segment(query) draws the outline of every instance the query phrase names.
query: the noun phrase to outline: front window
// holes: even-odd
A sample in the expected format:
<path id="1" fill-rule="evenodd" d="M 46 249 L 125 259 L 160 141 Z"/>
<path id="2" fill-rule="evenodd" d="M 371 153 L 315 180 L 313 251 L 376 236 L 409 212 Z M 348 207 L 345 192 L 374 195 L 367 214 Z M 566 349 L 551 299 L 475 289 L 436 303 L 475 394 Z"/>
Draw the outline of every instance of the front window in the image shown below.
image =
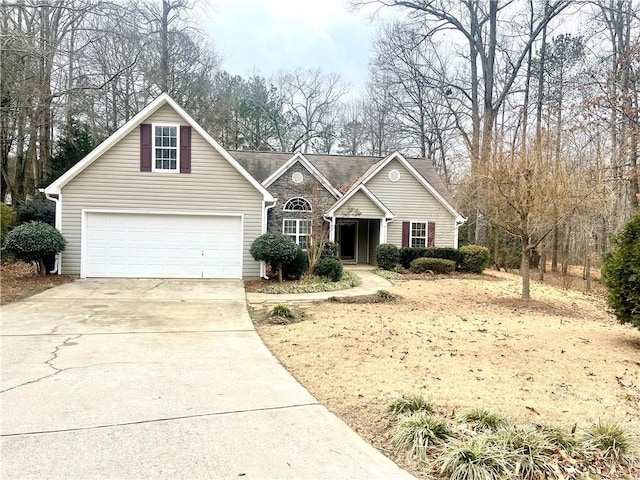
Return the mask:
<path id="1" fill-rule="evenodd" d="M 159 171 L 177 171 L 178 153 L 178 126 L 173 125 L 154 125 L 154 170 Z"/>
<path id="2" fill-rule="evenodd" d="M 311 227 L 311 220 L 295 219 L 283 219 L 283 233 L 288 236 L 302 249 L 306 249 L 310 241 Z"/>
<path id="3" fill-rule="evenodd" d="M 427 222 L 411 222 L 410 239 L 410 247 L 426 247 L 427 243 Z"/>
<path id="4" fill-rule="evenodd" d="M 296 197 L 291 199 L 286 202 L 283 211 L 310 211 L 312 210 L 310 202 L 303 198 L 299 197 Z"/>

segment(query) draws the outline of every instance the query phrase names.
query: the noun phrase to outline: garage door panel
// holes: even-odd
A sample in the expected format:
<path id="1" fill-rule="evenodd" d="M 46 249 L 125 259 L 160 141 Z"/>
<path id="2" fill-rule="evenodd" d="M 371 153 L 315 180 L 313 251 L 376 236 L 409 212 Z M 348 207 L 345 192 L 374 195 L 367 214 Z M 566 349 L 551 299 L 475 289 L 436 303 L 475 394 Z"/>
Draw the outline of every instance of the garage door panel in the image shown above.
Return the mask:
<path id="1" fill-rule="evenodd" d="M 241 254 L 241 218 L 235 216 L 111 213 L 88 212 L 86 218 L 85 274 L 89 277 L 193 278 L 242 278 Z"/>

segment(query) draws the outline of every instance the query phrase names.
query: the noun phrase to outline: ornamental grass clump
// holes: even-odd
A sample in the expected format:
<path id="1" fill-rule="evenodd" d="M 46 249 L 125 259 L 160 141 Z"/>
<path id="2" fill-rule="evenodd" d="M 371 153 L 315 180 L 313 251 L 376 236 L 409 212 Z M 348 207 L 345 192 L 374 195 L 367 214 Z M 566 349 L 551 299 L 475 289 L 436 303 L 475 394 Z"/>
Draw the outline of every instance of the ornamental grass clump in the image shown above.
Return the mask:
<path id="1" fill-rule="evenodd" d="M 435 408 L 430 398 L 426 398 L 420 393 L 411 393 L 409 394 L 404 394 L 395 398 L 390 402 L 388 404 L 385 411 L 386 415 L 390 416 L 407 415 L 418 412 L 425 412 L 431 414 L 435 413 Z"/>
<path id="2" fill-rule="evenodd" d="M 426 460 L 428 451 L 432 447 L 445 444 L 453 435 L 452 431 L 444 418 L 437 416 L 426 411 L 419 411 L 407 416 L 401 416 L 393 430 L 392 443 L 398 450 L 406 450 L 421 460 Z"/>
<path id="3" fill-rule="evenodd" d="M 599 420 L 584 433 L 583 446 L 587 451 L 598 451 L 605 457 L 619 463 L 627 463 L 631 460 L 633 453 L 633 441 L 630 435 L 626 431 L 619 421 L 609 420 L 611 421 Z"/>
<path id="4" fill-rule="evenodd" d="M 436 460 L 436 464 L 440 467 L 441 473 L 448 475 L 451 480 L 498 480 L 508 478 L 509 463 L 502 450 L 497 447 L 487 436 L 481 435 L 463 443 L 453 443 L 447 446 Z"/>
<path id="5" fill-rule="evenodd" d="M 507 419 L 498 415 L 492 413 L 484 408 L 476 408 L 462 415 L 462 421 L 469 425 L 475 431 L 481 432 L 484 431 L 495 431 L 502 427 L 506 427 L 508 423 Z"/>
<path id="6" fill-rule="evenodd" d="M 537 430 L 534 426 L 528 425 L 521 426 L 510 426 L 500 429 L 490 437 L 493 442 L 504 451 L 504 455 L 512 471 L 512 477 L 522 478 L 526 480 L 532 480 L 545 477 L 549 471 L 551 463 L 551 455 L 554 449 L 543 433 Z"/>

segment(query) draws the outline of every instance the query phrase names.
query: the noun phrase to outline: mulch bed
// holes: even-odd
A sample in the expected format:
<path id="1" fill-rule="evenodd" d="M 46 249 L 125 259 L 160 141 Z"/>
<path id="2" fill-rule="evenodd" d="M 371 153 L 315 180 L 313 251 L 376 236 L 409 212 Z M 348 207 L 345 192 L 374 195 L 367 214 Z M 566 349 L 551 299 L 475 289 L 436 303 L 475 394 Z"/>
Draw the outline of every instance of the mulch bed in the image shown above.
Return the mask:
<path id="1" fill-rule="evenodd" d="M 3 262 L 0 268 L 0 303 L 2 305 L 20 300 L 42 292 L 50 288 L 71 282 L 77 278 L 77 276 L 61 275 L 50 275 L 42 276 L 38 275 L 36 266 L 32 264 L 21 262 Z"/>

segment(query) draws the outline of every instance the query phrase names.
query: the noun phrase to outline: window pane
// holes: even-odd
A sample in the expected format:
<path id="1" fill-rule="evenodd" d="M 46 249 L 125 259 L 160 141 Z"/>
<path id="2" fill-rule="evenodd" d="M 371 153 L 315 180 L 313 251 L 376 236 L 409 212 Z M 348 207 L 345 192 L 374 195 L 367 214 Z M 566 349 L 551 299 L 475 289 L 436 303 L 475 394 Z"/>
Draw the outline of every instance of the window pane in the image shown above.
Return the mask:
<path id="1" fill-rule="evenodd" d="M 307 235 L 302 235 L 300 236 L 299 237 L 299 246 L 303 249 L 307 249 L 309 240 Z"/>
<path id="2" fill-rule="evenodd" d="M 170 165 L 169 168 L 173 170 L 177 169 L 176 168 L 176 160 L 170 160 L 169 165 Z"/>
<path id="3" fill-rule="evenodd" d="M 426 223 L 422 222 L 416 222 L 411 224 L 412 230 L 412 237 L 425 237 L 426 231 Z"/>
<path id="4" fill-rule="evenodd" d="M 169 145 L 174 148 L 177 146 L 177 141 L 176 137 L 170 137 L 169 140 Z"/>
<path id="5" fill-rule="evenodd" d="M 311 222 L 308 220 L 301 220 L 300 223 L 300 229 L 299 233 L 302 234 L 306 234 L 310 233 L 311 227 Z"/>
<path id="6" fill-rule="evenodd" d="M 411 247 L 424 247 L 426 246 L 425 239 L 423 238 L 412 238 L 411 245 Z"/>
<path id="7" fill-rule="evenodd" d="M 168 135 L 174 137 L 174 139 L 177 135 L 177 128 L 175 127 L 167 127 L 168 129 Z"/>

